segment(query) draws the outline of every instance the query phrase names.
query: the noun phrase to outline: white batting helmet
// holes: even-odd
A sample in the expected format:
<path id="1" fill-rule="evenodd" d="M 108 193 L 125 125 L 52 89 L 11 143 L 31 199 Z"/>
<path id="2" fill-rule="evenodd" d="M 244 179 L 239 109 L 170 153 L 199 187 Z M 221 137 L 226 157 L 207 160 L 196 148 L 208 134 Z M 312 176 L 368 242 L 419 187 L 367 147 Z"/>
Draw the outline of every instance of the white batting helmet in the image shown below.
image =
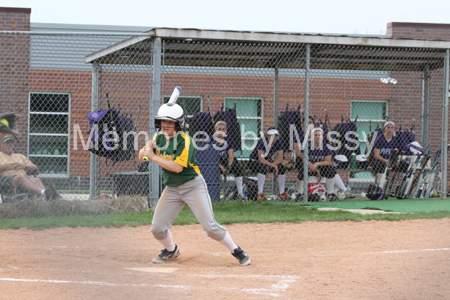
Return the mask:
<path id="1" fill-rule="evenodd" d="M 175 122 L 175 129 L 177 130 L 181 130 L 184 126 L 185 120 L 184 116 L 184 112 L 181 106 L 175 103 L 166 103 L 168 104 L 163 104 L 159 109 L 156 117 L 155 118 L 155 127 L 160 129 L 161 125 L 161 120 L 166 120 Z"/>

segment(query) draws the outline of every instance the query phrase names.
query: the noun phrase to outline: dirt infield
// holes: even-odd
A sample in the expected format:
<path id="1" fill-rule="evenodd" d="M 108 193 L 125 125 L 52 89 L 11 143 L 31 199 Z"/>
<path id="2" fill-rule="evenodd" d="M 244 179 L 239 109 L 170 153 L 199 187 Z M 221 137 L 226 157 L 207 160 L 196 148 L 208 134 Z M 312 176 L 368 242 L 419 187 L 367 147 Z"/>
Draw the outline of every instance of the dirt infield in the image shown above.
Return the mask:
<path id="1" fill-rule="evenodd" d="M 437 220 L 342 222 L 307 222 L 299 224 L 239 224 L 226 226 L 237 244 L 247 251 L 252 259 L 252 266 L 242 268 L 222 245 L 206 237 L 200 225 L 174 226 L 171 231 L 182 252 L 180 258 L 163 265 L 154 265 L 150 263 L 161 247 L 152 237 L 148 227 L 122 228 L 66 228 L 38 231 L 25 230 L 0 230 L 0 299 L 9 299 L 233 299 L 448 299 L 450 293 L 450 218 Z"/>

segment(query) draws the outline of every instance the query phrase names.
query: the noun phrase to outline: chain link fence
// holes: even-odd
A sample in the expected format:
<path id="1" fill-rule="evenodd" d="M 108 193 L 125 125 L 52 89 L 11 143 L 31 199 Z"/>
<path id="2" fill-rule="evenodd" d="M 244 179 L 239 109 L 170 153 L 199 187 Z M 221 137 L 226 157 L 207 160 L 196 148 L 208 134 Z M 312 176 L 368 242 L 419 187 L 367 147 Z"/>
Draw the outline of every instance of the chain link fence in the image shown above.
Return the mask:
<path id="1" fill-rule="evenodd" d="M 198 146 L 196 157 L 201 172 L 206 180 L 212 201 L 274 199 L 289 201 L 320 200 L 308 196 L 306 191 L 337 195 L 336 199 L 326 196 L 322 200 L 341 200 L 366 193 L 369 186 L 377 180 L 377 171 L 373 166 L 374 135 L 381 135 L 386 121 L 395 122 L 396 147 L 405 153 L 399 157 L 407 163 L 413 157 L 408 144 L 417 140 L 426 155 L 430 149 L 431 163 L 438 149 L 442 146 L 443 128 L 442 102 L 445 85 L 445 50 L 430 48 L 390 47 L 326 44 L 281 43 L 152 38 L 148 35 L 18 34 L 2 33 L 1 47 L 2 61 L 1 112 L 19 112 L 22 116 L 17 122 L 20 135 L 14 144 L 15 152 L 22 154 L 39 168 L 39 175 L 28 174 L 36 188 L 27 191 L 39 195 L 42 185 L 48 189 L 54 184 L 60 196 L 67 200 L 137 197 L 149 200 L 150 206 L 154 206 L 164 186 L 161 167 L 148 162 L 140 163 L 137 159 L 138 152 L 157 131 L 153 120 L 160 105 L 167 102 L 175 86 L 181 87 L 182 91 L 177 103 L 183 108 L 186 118 L 186 130 Z M 435 180 L 428 184 L 438 191 L 446 191 L 447 182 L 439 182 L 442 164 L 437 164 Z M 400 186 L 405 173 L 394 171 L 393 192 Z M 303 164 L 303 156 L 307 156 L 312 164 L 319 162 L 308 173 Z M 324 141 L 331 147 L 331 151 L 320 151 L 315 147 Z M 1 192 L 6 198 L 15 193 L 6 189 L 7 181 Z M 315 144 L 317 131 L 323 141 Z M 446 157 L 440 156 L 439 162 L 447 162 Z M 433 167 L 429 162 L 426 171 Z"/>

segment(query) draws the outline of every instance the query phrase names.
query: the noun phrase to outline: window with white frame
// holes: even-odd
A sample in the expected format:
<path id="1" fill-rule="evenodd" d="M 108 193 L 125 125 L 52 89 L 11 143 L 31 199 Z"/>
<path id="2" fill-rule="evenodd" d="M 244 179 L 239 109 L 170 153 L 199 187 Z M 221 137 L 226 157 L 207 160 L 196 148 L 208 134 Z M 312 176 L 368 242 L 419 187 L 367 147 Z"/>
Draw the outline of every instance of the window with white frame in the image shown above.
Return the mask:
<path id="1" fill-rule="evenodd" d="M 237 98 L 225 98 L 225 107 L 230 108 L 235 107 L 237 114 L 237 120 L 241 128 L 242 145 L 242 149 L 250 149 L 235 152 L 235 156 L 244 160 L 249 158 L 250 155 L 256 145 L 257 141 L 260 137 L 260 131 L 262 130 L 263 102 L 261 98 L 246 98 L 241 97 Z M 245 134 L 245 132 L 251 132 L 255 134 Z"/>
<path id="2" fill-rule="evenodd" d="M 70 93 L 31 92 L 29 98 L 29 128 L 28 147 L 29 159 L 40 169 L 40 175 L 55 176 L 69 176 L 69 162 L 70 138 L 69 134 L 70 116 Z"/>
<path id="3" fill-rule="evenodd" d="M 184 109 L 186 117 L 191 117 L 196 113 L 202 111 L 202 97 L 200 96 L 180 96 L 177 100 L 177 104 L 181 106 Z M 167 103 L 170 98 L 170 95 L 165 95 L 164 98 L 164 103 Z"/>
<path id="4" fill-rule="evenodd" d="M 353 120 L 357 118 L 357 122 L 356 122 L 358 137 L 360 144 L 361 155 L 365 153 L 367 146 L 367 136 L 372 132 L 374 132 L 377 127 L 382 128 L 383 125 L 387 118 L 388 112 L 388 108 L 387 101 L 379 100 L 351 100 L 351 119 Z M 354 173 L 355 178 L 368 178 L 372 179 L 373 177 L 371 173 L 367 172 L 360 173 Z"/>

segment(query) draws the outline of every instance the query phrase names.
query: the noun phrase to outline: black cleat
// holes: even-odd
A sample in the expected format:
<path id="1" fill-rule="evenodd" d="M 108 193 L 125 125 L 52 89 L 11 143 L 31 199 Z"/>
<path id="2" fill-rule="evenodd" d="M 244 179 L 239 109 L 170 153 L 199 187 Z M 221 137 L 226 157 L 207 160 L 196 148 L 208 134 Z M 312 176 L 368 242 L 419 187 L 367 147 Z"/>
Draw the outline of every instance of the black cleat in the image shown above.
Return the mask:
<path id="1" fill-rule="evenodd" d="M 328 194 L 327 197 L 327 201 L 328 201 L 332 202 L 337 201 L 339 200 L 335 194 L 331 193 L 332 194 Z"/>
<path id="2" fill-rule="evenodd" d="M 164 248 L 159 255 L 155 257 L 152 261 L 153 263 L 158 264 L 164 263 L 168 261 L 169 259 L 173 259 L 178 257 L 181 254 L 177 245 L 175 245 L 175 249 L 172 251 L 168 251 L 168 250 Z"/>
<path id="3" fill-rule="evenodd" d="M 234 253 L 231 254 L 239 261 L 239 262 L 241 266 L 246 266 L 250 265 L 251 261 L 250 257 L 238 246 L 238 248 L 234 249 Z"/>
<path id="4" fill-rule="evenodd" d="M 302 202 L 303 200 L 303 194 L 298 193 L 295 197 L 295 202 Z"/>

